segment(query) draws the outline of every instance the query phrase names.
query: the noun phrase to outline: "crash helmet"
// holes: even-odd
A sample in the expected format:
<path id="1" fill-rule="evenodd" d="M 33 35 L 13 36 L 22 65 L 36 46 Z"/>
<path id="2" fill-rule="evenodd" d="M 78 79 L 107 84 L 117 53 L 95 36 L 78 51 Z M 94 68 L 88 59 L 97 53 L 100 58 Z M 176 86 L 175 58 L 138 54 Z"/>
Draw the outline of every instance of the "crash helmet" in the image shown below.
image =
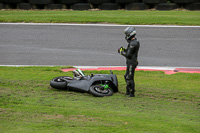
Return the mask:
<path id="1" fill-rule="evenodd" d="M 82 70 L 78 69 L 76 70 L 82 77 L 85 76 Z"/>
<path id="2" fill-rule="evenodd" d="M 84 77 L 85 76 L 82 70 L 78 69 L 77 70 L 73 70 L 73 76 L 76 77 Z"/>
<path id="3" fill-rule="evenodd" d="M 136 33 L 136 32 L 135 28 L 134 28 L 130 26 L 128 27 L 124 30 L 125 38 L 126 40 L 130 40 L 131 38 L 135 37 Z"/>

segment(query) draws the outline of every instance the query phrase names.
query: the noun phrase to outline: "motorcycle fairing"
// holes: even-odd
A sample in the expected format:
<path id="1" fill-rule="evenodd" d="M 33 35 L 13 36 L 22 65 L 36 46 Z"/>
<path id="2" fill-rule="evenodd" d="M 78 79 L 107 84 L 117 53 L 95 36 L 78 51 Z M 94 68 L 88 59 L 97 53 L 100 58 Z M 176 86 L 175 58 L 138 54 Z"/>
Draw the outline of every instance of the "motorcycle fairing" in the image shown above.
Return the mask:
<path id="1" fill-rule="evenodd" d="M 118 92 L 118 83 L 117 78 L 115 74 L 98 74 L 94 75 L 81 77 L 83 78 L 79 80 L 74 80 L 70 81 L 67 85 L 68 88 L 77 90 L 78 91 L 88 92 L 90 88 L 90 86 L 91 86 L 95 83 L 99 81 L 110 81 L 111 85 L 111 89 L 112 88 L 114 92 Z"/>

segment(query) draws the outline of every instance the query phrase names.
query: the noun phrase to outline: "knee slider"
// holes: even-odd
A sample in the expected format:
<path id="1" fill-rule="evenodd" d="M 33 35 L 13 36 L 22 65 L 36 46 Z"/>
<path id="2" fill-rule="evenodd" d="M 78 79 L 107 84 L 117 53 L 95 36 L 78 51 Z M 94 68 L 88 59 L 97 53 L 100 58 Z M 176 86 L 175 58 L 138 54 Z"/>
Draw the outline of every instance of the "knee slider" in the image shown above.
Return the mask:
<path id="1" fill-rule="evenodd" d="M 131 80 L 132 78 L 132 76 L 130 75 L 124 75 L 126 76 L 125 79 L 127 80 Z"/>

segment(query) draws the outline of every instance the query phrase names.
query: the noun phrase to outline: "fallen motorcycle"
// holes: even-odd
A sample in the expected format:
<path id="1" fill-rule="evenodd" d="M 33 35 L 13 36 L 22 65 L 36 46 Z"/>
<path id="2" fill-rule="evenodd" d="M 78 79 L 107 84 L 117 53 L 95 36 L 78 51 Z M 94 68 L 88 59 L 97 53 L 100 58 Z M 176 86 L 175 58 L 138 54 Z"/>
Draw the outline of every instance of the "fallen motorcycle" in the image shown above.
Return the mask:
<path id="1" fill-rule="evenodd" d="M 109 96 L 113 95 L 114 92 L 118 92 L 118 83 L 117 76 L 111 71 L 110 70 L 110 74 L 98 74 L 84 75 L 84 73 L 79 69 L 75 70 L 73 72 L 74 77 L 64 76 L 57 77 L 52 79 L 50 82 L 50 86 L 53 88 L 57 89 L 68 90 L 84 92 L 88 92 L 93 95 L 99 97 Z"/>

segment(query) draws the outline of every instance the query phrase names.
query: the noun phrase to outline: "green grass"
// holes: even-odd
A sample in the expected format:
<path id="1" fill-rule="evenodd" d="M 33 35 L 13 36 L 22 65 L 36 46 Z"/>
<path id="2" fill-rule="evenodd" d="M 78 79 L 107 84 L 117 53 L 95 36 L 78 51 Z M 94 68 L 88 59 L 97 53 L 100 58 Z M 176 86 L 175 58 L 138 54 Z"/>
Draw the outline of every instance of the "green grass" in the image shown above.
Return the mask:
<path id="1" fill-rule="evenodd" d="M 120 133 L 124 132 L 157 133 L 196 133 L 200 132 L 200 97 L 200 90 L 199 86 L 200 82 L 200 74 L 193 74 L 179 73 L 171 75 L 166 75 L 162 72 L 152 72 L 136 71 L 135 80 L 136 78 L 136 97 L 134 98 L 125 97 L 124 94 L 126 85 L 123 78 L 125 71 L 114 71 L 118 78 L 119 82 L 119 92 L 114 94 L 113 96 L 100 98 L 91 96 L 91 94 L 68 91 L 63 91 L 54 89 L 49 86 L 49 83 L 52 78 L 65 75 L 72 76 L 72 72 L 63 73 L 60 69 L 62 67 L 0 67 L 0 129 L 1 133 L 46 132 L 65 132 L 69 133 L 73 132 L 80 133 L 90 133 L 99 132 L 106 133 L 115 132 Z M 109 71 L 85 71 L 86 75 L 93 73 L 109 73 Z"/>
<path id="2" fill-rule="evenodd" d="M 46 11 L 48 10 L 41 11 L 37 11 L 29 10 L 31 11 L 15 10 L 0 10 L 0 22 L 23 22 L 28 23 L 32 22 L 37 23 L 104 23 L 125 24 L 146 25 L 146 24 L 155 25 L 153 24 L 170 25 L 200 25 L 200 12 L 198 11 L 128 11 L 124 10 L 110 11 L 71 11 L 67 10 L 65 11 L 61 10 L 55 11 Z"/>

